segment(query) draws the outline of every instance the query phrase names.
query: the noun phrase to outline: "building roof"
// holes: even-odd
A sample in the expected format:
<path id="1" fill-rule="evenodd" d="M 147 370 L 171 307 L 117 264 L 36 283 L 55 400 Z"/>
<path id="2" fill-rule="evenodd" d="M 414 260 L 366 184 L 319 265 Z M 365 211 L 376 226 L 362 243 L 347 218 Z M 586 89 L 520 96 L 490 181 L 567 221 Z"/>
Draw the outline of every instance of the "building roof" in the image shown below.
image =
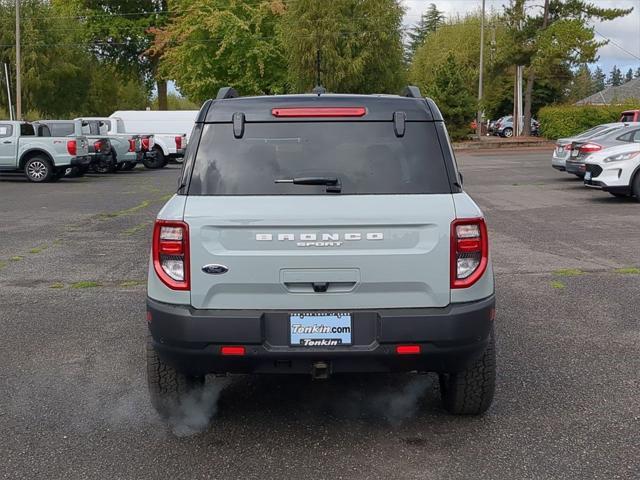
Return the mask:
<path id="1" fill-rule="evenodd" d="M 576 105 L 585 105 L 589 104 L 594 105 L 605 105 L 621 103 L 627 100 L 633 99 L 640 100 L 640 77 L 631 80 L 619 86 L 613 87 L 608 87 L 603 90 L 576 102 Z"/>

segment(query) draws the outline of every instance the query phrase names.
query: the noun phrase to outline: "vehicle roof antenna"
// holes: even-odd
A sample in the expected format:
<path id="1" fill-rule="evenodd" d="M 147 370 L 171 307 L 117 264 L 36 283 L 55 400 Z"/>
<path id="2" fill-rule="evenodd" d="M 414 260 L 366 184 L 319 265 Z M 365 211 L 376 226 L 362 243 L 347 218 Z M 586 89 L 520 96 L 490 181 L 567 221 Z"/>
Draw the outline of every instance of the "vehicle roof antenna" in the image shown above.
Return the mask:
<path id="1" fill-rule="evenodd" d="M 311 93 L 319 95 L 326 93 L 326 89 L 321 86 L 321 52 L 318 47 L 316 57 L 316 84 Z"/>

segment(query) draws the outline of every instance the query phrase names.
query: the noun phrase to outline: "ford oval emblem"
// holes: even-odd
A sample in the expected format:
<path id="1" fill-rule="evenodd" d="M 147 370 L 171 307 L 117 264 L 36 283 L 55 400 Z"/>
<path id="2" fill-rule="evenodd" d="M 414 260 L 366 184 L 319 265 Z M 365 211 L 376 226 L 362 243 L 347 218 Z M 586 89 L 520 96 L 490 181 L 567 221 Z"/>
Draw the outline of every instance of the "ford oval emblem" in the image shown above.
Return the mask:
<path id="1" fill-rule="evenodd" d="M 216 275 L 227 273 L 229 269 L 226 266 L 218 264 L 210 264 L 202 267 L 202 270 L 204 273 Z"/>

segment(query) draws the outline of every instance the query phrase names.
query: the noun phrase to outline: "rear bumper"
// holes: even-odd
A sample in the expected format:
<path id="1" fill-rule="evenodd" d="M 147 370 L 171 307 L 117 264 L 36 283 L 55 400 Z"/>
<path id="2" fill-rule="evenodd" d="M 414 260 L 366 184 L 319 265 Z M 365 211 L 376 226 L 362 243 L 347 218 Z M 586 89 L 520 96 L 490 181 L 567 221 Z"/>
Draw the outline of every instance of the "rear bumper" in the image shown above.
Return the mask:
<path id="1" fill-rule="evenodd" d="M 289 345 L 289 311 L 225 310 L 196 310 L 186 306 L 170 305 L 147 299 L 148 318 L 154 346 L 162 359 L 180 371 L 193 375 L 212 373 L 311 373 L 314 362 L 325 361 L 333 373 L 350 372 L 427 371 L 452 372 L 463 370 L 481 355 L 486 347 L 495 314 L 495 296 L 478 301 L 451 305 L 442 308 L 365 310 L 353 310 L 353 346 L 319 348 L 305 347 L 293 347 Z M 220 351 L 223 345 L 245 346 L 245 356 L 221 356 Z M 421 354 L 397 355 L 395 349 L 398 344 L 421 345 Z"/>
<path id="2" fill-rule="evenodd" d="M 585 172 L 585 164 L 583 163 L 567 161 L 565 164 L 566 171 L 567 173 L 571 173 L 583 177 Z"/>
<path id="3" fill-rule="evenodd" d="M 80 167 L 88 166 L 90 165 L 92 161 L 92 157 L 90 156 L 79 156 L 71 159 L 70 164 L 71 166 Z"/>

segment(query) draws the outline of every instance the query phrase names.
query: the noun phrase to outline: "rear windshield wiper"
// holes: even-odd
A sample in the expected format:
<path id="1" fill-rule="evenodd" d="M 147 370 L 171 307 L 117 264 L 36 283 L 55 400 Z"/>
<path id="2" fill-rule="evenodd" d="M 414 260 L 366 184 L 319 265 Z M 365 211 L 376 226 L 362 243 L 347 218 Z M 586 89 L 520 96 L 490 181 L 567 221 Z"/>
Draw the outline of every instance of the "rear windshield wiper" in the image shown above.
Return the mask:
<path id="1" fill-rule="evenodd" d="M 295 178 L 281 179 L 276 179 L 274 183 L 288 183 L 298 185 L 323 185 L 327 186 L 326 192 L 331 193 L 340 193 L 342 186 L 338 178 L 336 177 L 293 177 Z"/>

